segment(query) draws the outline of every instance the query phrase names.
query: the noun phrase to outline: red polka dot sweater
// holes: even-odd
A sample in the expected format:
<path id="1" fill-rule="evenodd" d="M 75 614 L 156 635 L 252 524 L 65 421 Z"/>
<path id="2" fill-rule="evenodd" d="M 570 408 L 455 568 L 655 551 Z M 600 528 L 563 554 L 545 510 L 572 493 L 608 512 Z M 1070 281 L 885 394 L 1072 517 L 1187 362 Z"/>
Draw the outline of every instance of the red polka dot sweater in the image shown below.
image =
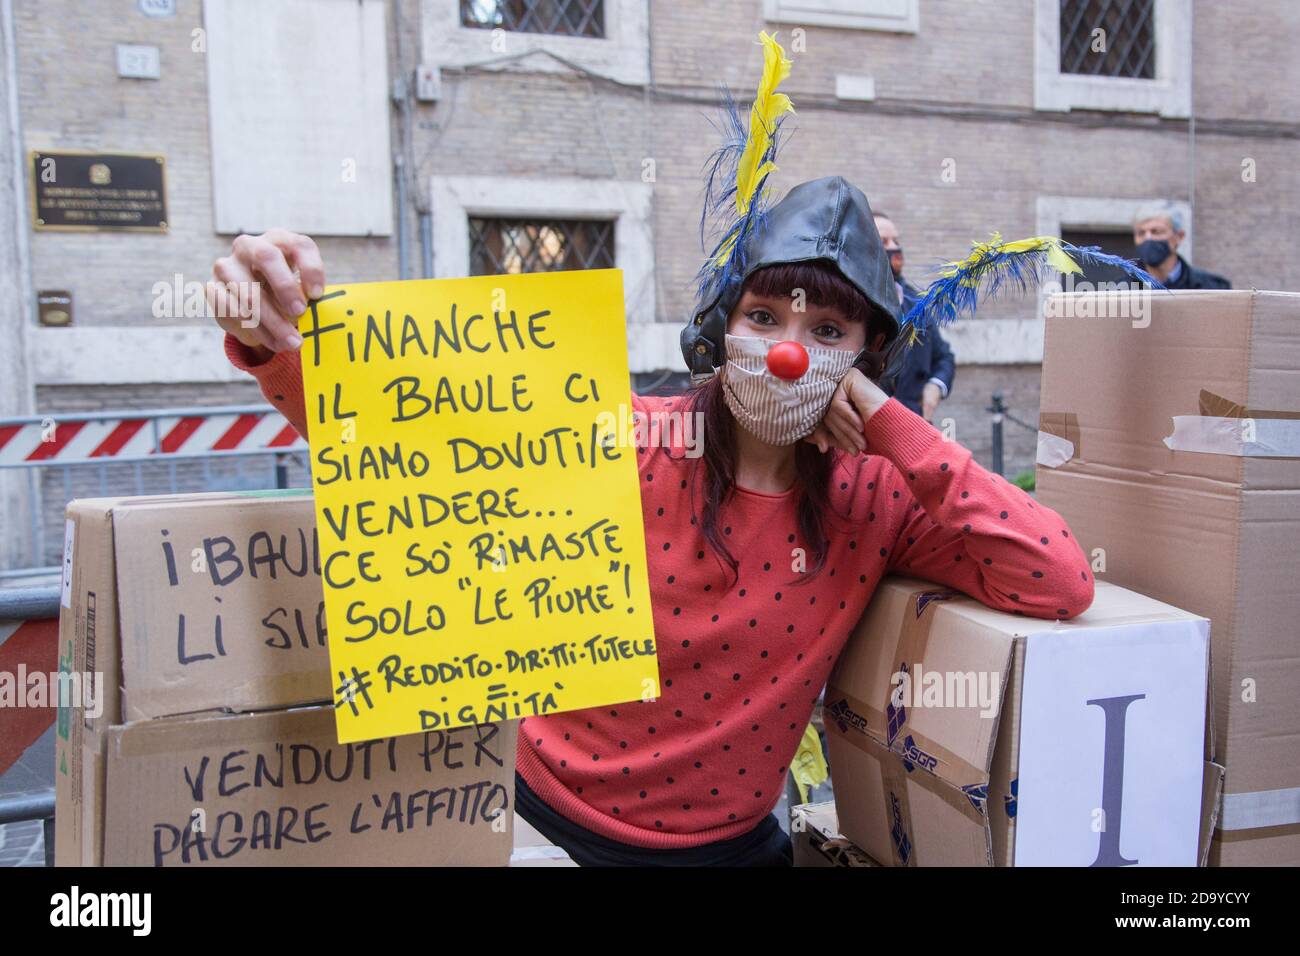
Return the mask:
<path id="1" fill-rule="evenodd" d="M 1072 618 L 1091 605 L 1094 585 L 1086 558 L 1063 519 L 1002 478 L 982 468 L 965 448 L 949 440 L 893 398 L 866 421 L 866 452 L 840 458 L 832 480 L 832 502 L 851 524 L 831 536 L 826 566 L 810 583 L 793 584 L 796 548 L 807 548 L 797 528 L 797 491 L 771 495 L 739 488 L 720 512 L 721 531 L 739 566 L 737 583 L 710 549 L 692 515 L 691 486 L 699 459 L 660 446 L 637 450 L 662 697 L 521 719 L 516 768 L 544 802 L 580 826 L 615 840 L 648 848 L 688 847 L 742 835 L 760 822 L 780 799 L 789 765 L 834 663 L 883 575 L 899 571 L 958 589 L 994 608 L 1044 618 Z M 301 371 L 297 353 L 281 353 L 259 366 L 232 336 L 225 345 L 231 362 L 254 375 L 268 399 L 305 435 Z M 671 411 L 677 399 L 633 396 L 636 412 Z"/>

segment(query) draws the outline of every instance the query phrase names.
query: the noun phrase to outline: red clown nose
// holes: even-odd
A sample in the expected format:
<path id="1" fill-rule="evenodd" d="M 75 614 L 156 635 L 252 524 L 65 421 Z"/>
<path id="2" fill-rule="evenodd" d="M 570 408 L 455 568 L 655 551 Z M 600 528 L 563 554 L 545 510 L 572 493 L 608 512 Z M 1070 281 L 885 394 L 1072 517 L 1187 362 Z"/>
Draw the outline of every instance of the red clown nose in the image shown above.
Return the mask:
<path id="1" fill-rule="evenodd" d="M 809 367 L 809 357 L 804 347 L 797 342 L 791 341 L 784 341 L 771 346 L 766 357 L 766 363 L 770 372 L 777 377 L 786 380 L 793 381 L 802 377 Z"/>

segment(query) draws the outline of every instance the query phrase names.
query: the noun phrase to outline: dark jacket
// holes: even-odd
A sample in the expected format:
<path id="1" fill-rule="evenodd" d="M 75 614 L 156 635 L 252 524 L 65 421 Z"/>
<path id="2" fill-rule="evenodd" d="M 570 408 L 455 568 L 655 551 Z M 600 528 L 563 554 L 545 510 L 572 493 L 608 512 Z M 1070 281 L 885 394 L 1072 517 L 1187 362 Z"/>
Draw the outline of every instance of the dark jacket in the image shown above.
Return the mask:
<path id="1" fill-rule="evenodd" d="M 1178 261 L 1181 265 L 1181 271 L 1176 280 L 1166 283 L 1166 288 L 1177 290 L 1215 289 L 1231 289 L 1231 284 L 1226 278 L 1208 271 L 1194 268 L 1183 259 L 1181 255 L 1177 255 Z"/>
<path id="2" fill-rule="evenodd" d="M 882 382 L 883 390 L 897 398 L 900 402 L 917 414 L 922 414 L 921 399 L 924 387 L 931 378 L 938 378 L 945 385 L 945 396 L 950 393 L 955 375 L 955 361 L 953 352 L 936 328 L 932 328 L 916 344 L 904 350 L 902 361 L 896 375 Z M 904 279 L 900 280 L 904 290 L 903 310 L 908 312 L 921 296 L 921 292 Z"/>

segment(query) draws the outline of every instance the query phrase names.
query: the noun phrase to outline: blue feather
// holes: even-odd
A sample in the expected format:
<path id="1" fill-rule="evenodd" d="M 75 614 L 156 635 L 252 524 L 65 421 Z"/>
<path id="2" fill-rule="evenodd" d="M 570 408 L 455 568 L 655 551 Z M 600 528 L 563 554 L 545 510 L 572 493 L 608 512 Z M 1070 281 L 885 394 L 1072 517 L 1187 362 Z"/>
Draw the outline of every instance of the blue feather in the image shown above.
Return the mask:
<path id="1" fill-rule="evenodd" d="M 719 121 L 709 120 L 721 137 L 722 144 L 705 163 L 707 171 L 704 202 L 702 206 L 700 223 L 701 249 L 705 247 L 705 228 L 710 218 L 717 218 L 728 205 L 734 207 L 738 164 L 747 140 L 746 125 L 740 114 L 739 109 L 728 87 L 724 85 L 720 88 L 721 104 L 719 108 Z"/>

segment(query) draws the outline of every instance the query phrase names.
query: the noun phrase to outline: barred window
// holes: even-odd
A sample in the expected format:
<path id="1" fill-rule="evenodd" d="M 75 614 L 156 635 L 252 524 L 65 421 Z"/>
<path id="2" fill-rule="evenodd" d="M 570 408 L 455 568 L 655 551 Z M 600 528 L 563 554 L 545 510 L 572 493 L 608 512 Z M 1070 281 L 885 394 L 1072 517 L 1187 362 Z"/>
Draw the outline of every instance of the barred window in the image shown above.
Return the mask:
<path id="1" fill-rule="evenodd" d="M 1153 79 L 1155 74 L 1155 0 L 1060 0 L 1060 72 L 1109 77 Z"/>
<path id="2" fill-rule="evenodd" d="M 608 268 L 614 268 L 614 222 L 598 220 L 547 220 L 469 217 L 470 275 L 514 274 L 551 271 Z"/>
<path id="3" fill-rule="evenodd" d="M 605 30 L 602 0 L 460 0 L 461 25 L 468 27 L 580 37 L 604 38 Z"/>

